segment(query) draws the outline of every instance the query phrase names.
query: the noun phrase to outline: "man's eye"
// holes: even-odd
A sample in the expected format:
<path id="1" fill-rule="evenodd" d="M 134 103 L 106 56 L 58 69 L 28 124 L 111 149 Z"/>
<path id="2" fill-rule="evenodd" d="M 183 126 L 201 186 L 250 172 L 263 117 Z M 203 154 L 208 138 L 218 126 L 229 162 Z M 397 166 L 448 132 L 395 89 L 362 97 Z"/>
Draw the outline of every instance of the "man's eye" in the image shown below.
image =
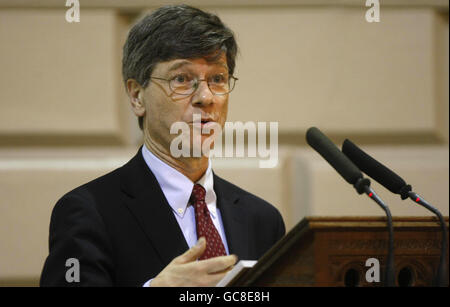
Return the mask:
<path id="1" fill-rule="evenodd" d="M 189 75 L 183 74 L 179 74 L 181 75 L 177 75 L 173 78 L 173 82 L 174 81 L 177 83 L 181 84 L 190 82 L 193 79 L 188 76 Z"/>
<path id="2" fill-rule="evenodd" d="M 225 76 L 221 74 L 216 75 L 212 76 L 210 80 L 212 80 L 210 81 L 217 84 L 221 84 L 226 83 L 227 80 Z"/>

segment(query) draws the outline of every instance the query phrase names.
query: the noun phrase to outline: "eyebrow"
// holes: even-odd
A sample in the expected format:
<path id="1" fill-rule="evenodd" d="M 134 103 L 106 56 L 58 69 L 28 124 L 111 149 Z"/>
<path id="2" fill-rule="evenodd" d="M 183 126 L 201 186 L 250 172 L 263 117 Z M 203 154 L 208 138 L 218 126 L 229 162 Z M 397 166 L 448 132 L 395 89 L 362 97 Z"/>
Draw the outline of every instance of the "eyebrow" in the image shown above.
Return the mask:
<path id="1" fill-rule="evenodd" d="M 168 73 L 169 72 L 179 69 L 181 67 L 188 65 L 193 65 L 193 63 L 187 60 L 181 60 L 181 61 L 175 63 L 168 69 Z M 222 61 L 218 61 L 216 62 L 211 62 L 211 64 L 215 64 L 221 66 L 223 66 L 225 69 L 229 70 L 228 66 L 223 62 Z"/>
<path id="2" fill-rule="evenodd" d="M 170 72 L 179 68 L 186 65 L 192 65 L 192 63 L 186 60 L 183 60 L 173 64 L 168 70 L 168 72 Z"/>

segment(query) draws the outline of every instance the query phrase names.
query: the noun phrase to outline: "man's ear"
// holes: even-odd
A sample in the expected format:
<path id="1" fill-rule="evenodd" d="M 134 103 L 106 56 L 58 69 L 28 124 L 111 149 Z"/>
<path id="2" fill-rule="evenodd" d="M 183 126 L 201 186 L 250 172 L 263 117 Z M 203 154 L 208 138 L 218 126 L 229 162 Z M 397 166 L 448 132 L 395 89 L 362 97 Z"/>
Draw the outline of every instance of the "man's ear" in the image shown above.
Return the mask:
<path id="1" fill-rule="evenodd" d="M 144 90 L 142 87 L 136 80 L 132 79 L 128 79 L 126 83 L 127 86 L 127 90 L 131 105 L 132 109 L 136 116 L 141 117 L 145 115 L 145 105 L 143 99 L 143 94 Z"/>

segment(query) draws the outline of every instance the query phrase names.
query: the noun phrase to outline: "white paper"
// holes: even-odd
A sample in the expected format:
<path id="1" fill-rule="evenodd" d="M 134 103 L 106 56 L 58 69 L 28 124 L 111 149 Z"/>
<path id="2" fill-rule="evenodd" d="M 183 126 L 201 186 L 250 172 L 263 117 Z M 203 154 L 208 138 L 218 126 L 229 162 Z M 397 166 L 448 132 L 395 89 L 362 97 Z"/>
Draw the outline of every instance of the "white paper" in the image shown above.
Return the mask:
<path id="1" fill-rule="evenodd" d="M 223 279 L 219 281 L 216 285 L 216 287 L 224 287 L 236 276 L 243 270 L 245 269 L 252 268 L 257 262 L 258 261 L 248 260 L 240 260 L 233 268 L 233 269 L 226 274 Z"/>

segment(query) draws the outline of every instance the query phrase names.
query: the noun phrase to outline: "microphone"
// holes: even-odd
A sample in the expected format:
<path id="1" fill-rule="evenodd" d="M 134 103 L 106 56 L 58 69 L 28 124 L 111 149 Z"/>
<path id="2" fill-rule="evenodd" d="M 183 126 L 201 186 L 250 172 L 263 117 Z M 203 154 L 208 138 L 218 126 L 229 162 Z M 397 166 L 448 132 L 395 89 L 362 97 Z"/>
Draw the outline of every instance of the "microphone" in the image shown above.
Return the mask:
<path id="1" fill-rule="evenodd" d="M 354 184 L 363 177 L 361 171 L 344 155 L 341 152 L 319 129 L 315 127 L 311 127 L 311 128 L 307 130 L 306 137 L 308 144 L 318 152 L 325 160 L 329 162 L 334 169 L 350 184 Z"/>
<path id="2" fill-rule="evenodd" d="M 378 182 L 390 191 L 400 196 L 402 200 L 409 198 L 419 205 L 421 205 L 438 216 L 442 231 L 442 239 L 440 260 L 438 270 L 434 282 L 435 285 L 442 286 L 447 286 L 446 263 L 446 255 L 448 238 L 445 221 L 441 213 L 434 207 L 428 203 L 417 194 L 412 191 L 412 187 L 405 182 L 401 177 L 379 162 L 366 153 L 348 139 L 343 142 L 342 151 L 348 158 L 356 164 L 358 168 Z"/>
<path id="3" fill-rule="evenodd" d="M 307 130 L 306 137 L 307 143 L 321 155 L 348 183 L 352 184 L 359 194 L 365 193 L 367 195 L 372 199 L 386 212 L 389 232 L 389 242 L 388 255 L 386 265 L 385 286 L 395 286 L 394 255 L 393 251 L 394 249 L 393 232 L 392 217 L 389 209 L 375 192 L 370 187 L 370 179 L 364 178 L 360 170 L 347 156 L 342 153 L 334 143 L 329 140 L 317 127 L 312 127 Z"/>

